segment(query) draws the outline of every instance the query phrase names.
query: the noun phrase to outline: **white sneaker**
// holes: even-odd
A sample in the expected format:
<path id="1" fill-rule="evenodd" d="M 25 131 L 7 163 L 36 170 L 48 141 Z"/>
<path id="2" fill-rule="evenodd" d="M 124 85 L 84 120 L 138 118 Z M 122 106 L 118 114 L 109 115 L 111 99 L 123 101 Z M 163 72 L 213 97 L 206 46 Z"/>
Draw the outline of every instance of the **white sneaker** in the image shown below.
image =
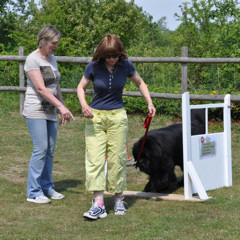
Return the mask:
<path id="1" fill-rule="evenodd" d="M 85 219 L 96 220 L 99 218 L 103 218 L 107 217 L 107 215 L 105 207 L 102 208 L 96 204 L 98 203 L 93 199 L 92 204 L 92 206 L 89 211 L 84 213 L 83 216 Z"/>
<path id="2" fill-rule="evenodd" d="M 125 205 L 127 205 L 123 200 L 123 198 L 123 197 L 116 200 L 115 201 L 114 207 L 115 215 L 124 215 L 126 214 L 126 210 Z"/>
<path id="3" fill-rule="evenodd" d="M 62 194 L 55 191 L 50 195 L 50 198 L 56 200 L 63 199 L 65 196 Z"/>
<path id="4" fill-rule="evenodd" d="M 51 200 L 45 196 L 43 195 L 39 196 L 35 197 L 37 198 L 27 198 L 27 201 L 30 202 L 42 204 L 51 202 Z"/>

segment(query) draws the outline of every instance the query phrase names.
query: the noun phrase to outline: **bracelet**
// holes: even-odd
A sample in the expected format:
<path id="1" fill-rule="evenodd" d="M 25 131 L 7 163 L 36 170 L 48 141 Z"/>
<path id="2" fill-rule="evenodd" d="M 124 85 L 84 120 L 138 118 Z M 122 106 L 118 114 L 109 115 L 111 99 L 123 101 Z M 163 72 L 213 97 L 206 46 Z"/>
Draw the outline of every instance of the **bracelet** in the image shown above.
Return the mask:
<path id="1" fill-rule="evenodd" d="M 154 108 L 154 105 L 152 104 L 147 105 L 149 106 L 153 106 Z"/>

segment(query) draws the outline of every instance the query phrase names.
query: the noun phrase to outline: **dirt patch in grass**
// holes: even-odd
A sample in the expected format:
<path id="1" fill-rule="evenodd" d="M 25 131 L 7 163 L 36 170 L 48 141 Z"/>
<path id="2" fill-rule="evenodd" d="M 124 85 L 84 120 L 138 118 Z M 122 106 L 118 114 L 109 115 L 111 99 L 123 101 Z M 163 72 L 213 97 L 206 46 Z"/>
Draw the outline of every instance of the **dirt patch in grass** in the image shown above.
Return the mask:
<path id="1" fill-rule="evenodd" d="M 12 182 L 15 182 L 22 183 L 26 181 L 26 172 L 27 172 L 26 168 L 21 167 L 20 165 L 15 165 L 17 166 L 11 166 L 7 169 L 5 171 L 1 172 L 0 176 L 3 177 L 8 180 Z"/>

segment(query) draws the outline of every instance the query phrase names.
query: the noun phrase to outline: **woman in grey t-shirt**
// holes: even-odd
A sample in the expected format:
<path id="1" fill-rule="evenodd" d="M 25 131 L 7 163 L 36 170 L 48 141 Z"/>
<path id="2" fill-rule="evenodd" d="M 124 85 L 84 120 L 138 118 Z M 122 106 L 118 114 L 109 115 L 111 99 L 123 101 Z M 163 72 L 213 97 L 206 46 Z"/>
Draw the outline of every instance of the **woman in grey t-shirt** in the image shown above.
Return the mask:
<path id="1" fill-rule="evenodd" d="M 37 203 L 47 203 L 51 201 L 49 198 L 54 199 L 60 199 L 65 198 L 63 194 L 57 192 L 53 189 L 54 185 L 52 178 L 53 157 L 57 134 L 58 124 L 58 117 L 57 110 L 59 110 L 61 117 L 60 125 L 64 126 L 70 118 L 74 119 L 72 113 L 64 106 L 61 92 L 59 84 L 60 74 L 58 70 L 56 59 L 53 54 L 55 51 L 61 38 L 61 34 L 57 29 L 50 25 L 45 25 L 40 31 L 38 37 L 38 48 L 27 57 L 24 68 L 27 75 L 27 87 L 24 105 L 23 116 L 25 117 L 33 143 L 33 152 L 30 161 L 29 166 L 27 186 L 27 201 Z"/>

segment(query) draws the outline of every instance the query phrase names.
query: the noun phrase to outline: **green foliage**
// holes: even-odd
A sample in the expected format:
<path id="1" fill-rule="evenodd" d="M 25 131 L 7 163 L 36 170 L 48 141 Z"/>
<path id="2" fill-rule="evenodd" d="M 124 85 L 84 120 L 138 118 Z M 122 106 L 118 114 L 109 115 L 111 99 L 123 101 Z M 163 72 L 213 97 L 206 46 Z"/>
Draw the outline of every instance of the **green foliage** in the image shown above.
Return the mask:
<path id="1" fill-rule="evenodd" d="M 33 17 L 20 27 L 22 31 L 17 30 L 12 32 L 12 38 L 16 39 L 19 45 L 25 46 L 25 56 L 36 48 L 36 37 L 40 27 L 46 24 L 52 24 L 60 30 L 62 34 L 62 39 L 55 54 L 62 56 L 91 56 L 99 42 L 106 33 L 115 33 L 120 37 L 126 49 L 129 50 L 129 55 L 142 56 L 142 46 L 144 46 L 144 50 L 150 57 L 153 47 L 163 47 L 167 42 L 167 38 L 165 38 L 159 28 L 164 24 L 163 20 L 159 25 L 151 22 L 151 17 L 142 13 L 142 9 L 138 7 L 132 2 L 128 3 L 124 0 L 106 0 L 102 1 L 90 0 L 83 0 L 79 1 L 75 0 L 45 0 L 41 1 L 42 7 L 33 11 Z M 72 64 L 68 64 L 60 63 L 59 67 L 61 74 L 61 87 L 76 88 L 84 71 L 84 67 Z M 146 78 L 153 77 L 148 74 L 151 70 L 142 77 Z M 157 50 L 158 55 L 162 55 L 161 50 Z M 139 50 L 136 51 L 132 50 L 135 48 Z"/>
<path id="2" fill-rule="evenodd" d="M 2 0 L 0 4 L 0 33 L 1 31 L 0 39 L 0 44 L 4 44 L 5 48 L 6 49 L 10 51 L 14 50 L 18 44 L 18 38 L 16 38 L 16 35 L 21 35 L 26 37 L 26 33 L 25 28 L 27 20 L 33 15 L 30 14 L 33 14 L 36 9 L 36 5 L 33 0 L 18 0 L 14 1 L 10 0 Z"/>
<path id="3" fill-rule="evenodd" d="M 60 73 L 61 73 L 61 87 L 64 88 L 76 88 L 80 81 L 84 72 L 84 70 L 86 66 L 85 64 L 83 65 L 72 64 L 68 63 L 69 64 L 63 63 L 59 63 L 58 65 Z"/>
<path id="4" fill-rule="evenodd" d="M 208 58 L 221 57 L 221 58 L 228 57 L 232 58 L 239 57 L 239 48 L 240 38 L 238 33 L 240 29 L 238 24 L 240 16 L 239 1 L 235 0 L 226 0 L 218 1 L 212 0 L 202 1 L 192 0 L 191 3 L 186 2 L 181 6 L 182 16 L 177 15 L 178 19 L 182 21 L 182 23 L 175 33 L 173 37 L 176 41 L 176 45 L 180 49 L 181 46 L 189 46 L 189 57 L 204 57 Z M 236 87 L 236 83 L 232 84 L 232 79 L 235 79 L 236 74 L 239 72 L 239 66 L 234 64 L 234 71 L 233 69 L 233 65 L 228 64 L 218 65 L 197 64 L 189 67 L 189 75 L 191 76 L 190 83 L 196 89 L 204 87 L 208 89 L 215 88 L 225 89 L 228 88 L 234 90 L 234 84 Z"/>
<path id="5" fill-rule="evenodd" d="M 239 57 L 240 50 L 239 46 L 240 42 L 239 34 L 240 30 L 239 20 L 240 20 L 239 0 L 223 0 L 219 1 L 213 0 L 202 1 L 192 0 L 179 6 L 181 10 L 181 15 L 175 17 L 182 23 L 176 31 L 171 31 L 166 28 L 166 17 L 161 17 L 158 22 L 152 22 L 152 16 L 146 13 L 132 1 L 128 2 L 124 0 L 41 0 L 38 8 L 33 0 L 2 0 L 0 4 L 0 55 L 18 55 L 18 46 L 24 46 L 26 56 L 38 47 L 36 41 L 39 29 L 46 24 L 52 24 L 62 32 L 62 39 L 55 55 L 62 56 L 74 56 L 81 57 L 92 56 L 95 48 L 99 42 L 106 33 L 115 33 L 120 37 L 130 57 L 181 57 L 181 46 L 189 46 L 189 57 Z M 193 94 L 210 94 L 214 91 L 218 94 L 239 94 L 240 82 L 240 66 L 236 64 L 188 64 L 188 91 Z M 136 69 L 147 84 L 151 92 L 170 93 L 181 92 L 181 64 L 172 64 L 160 63 L 146 64 L 137 63 Z M 62 63 L 58 63 L 61 74 L 61 88 L 76 88 L 83 74 L 85 65 Z M 0 86 L 18 86 L 18 62 L 0 61 Z M 179 101 L 171 100 L 162 100 L 154 99 L 159 114 L 167 113 L 177 116 L 179 111 Z M 129 112 L 136 112 L 143 113 L 147 111 L 145 103 L 142 98 L 134 98 L 124 97 L 124 103 Z M 76 96 L 65 94 L 65 101 L 72 110 L 81 111 Z M 134 84 L 127 82 L 126 91 L 138 91 Z M 239 115 L 239 107 L 232 110 L 236 119 Z M 89 94 L 88 101 L 92 98 Z"/>
<path id="6" fill-rule="evenodd" d="M 4 61 L 0 61 L 0 85 L 3 86 L 18 86 L 19 84 L 19 73 L 18 75 L 19 67 L 19 63 L 17 62 Z M 5 47 L 4 45 L 0 43 L 0 51 L 1 55 L 17 55 L 16 51 L 11 51 L 13 52 L 6 51 Z"/>
<path id="7" fill-rule="evenodd" d="M 93 54 L 95 48 L 99 42 L 106 33 L 115 33 L 120 37 L 126 48 L 130 46 L 135 45 L 141 40 L 141 36 L 146 35 L 146 32 L 152 31 L 151 26 L 155 26 L 146 15 L 143 14 L 141 8 L 138 7 L 131 2 L 129 3 L 123 0 L 107 0 L 103 1 L 89 0 L 83 0 L 79 1 L 75 0 L 41 0 L 42 7 L 38 10 L 35 10 L 34 15 L 24 26 L 25 38 L 16 31 L 15 36 L 20 44 L 25 43 L 26 40 L 33 40 L 33 35 L 31 34 L 26 36 L 26 32 L 36 34 L 39 30 L 40 27 L 46 24 L 52 24 L 60 30 L 62 34 L 62 40 L 60 45 L 56 54 L 60 55 L 77 56 L 88 56 Z"/>

